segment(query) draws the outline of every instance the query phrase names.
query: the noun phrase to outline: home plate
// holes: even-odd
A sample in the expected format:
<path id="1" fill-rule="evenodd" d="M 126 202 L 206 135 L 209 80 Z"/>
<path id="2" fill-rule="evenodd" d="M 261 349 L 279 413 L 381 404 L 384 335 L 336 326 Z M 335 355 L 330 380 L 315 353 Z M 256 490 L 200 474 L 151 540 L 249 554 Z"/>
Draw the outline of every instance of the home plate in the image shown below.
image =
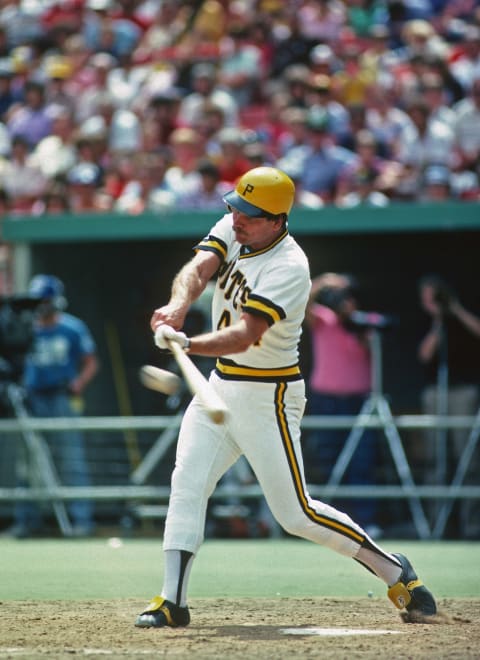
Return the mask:
<path id="1" fill-rule="evenodd" d="M 344 636 L 367 635 L 399 634 L 402 631 L 384 630 L 359 629 L 341 628 L 329 628 L 311 627 L 309 628 L 285 628 L 281 629 L 281 633 L 288 635 L 305 635 L 328 636 Z"/>

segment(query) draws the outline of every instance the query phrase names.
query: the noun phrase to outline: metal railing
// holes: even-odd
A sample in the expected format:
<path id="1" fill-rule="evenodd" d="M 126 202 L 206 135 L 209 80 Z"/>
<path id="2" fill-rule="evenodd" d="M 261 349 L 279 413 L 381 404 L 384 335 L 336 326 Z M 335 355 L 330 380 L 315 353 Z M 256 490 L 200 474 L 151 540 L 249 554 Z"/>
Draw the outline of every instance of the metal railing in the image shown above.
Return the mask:
<path id="1" fill-rule="evenodd" d="M 146 481 L 156 463 L 162 460 L 167 448 L 175 442 L 182 414 L 168 416 L 98 417 L 60 418 L 0 419 L 0 442 L 9 434 L 40 433 L 46 431 L 60 431 L 74 428 L 85 432 L 156 431 L 161 433 L 140 463 L 130 474 L 130 483 L 118 485 L 78 487 L 71 487 L 48 483 L 30 488 L 0 487 L 0 502 L 12 502 L 32 499 L 46 503 L 65 502 L 76 499 L 87 499 L 101 501 L 167 502 L 170 492 L 169 485 L 146 485 Z M 438 501 L 443 503 L 437 523 L 432 531 L 433 538 L 441 538 L 453 504 L 457 500 L 480 499 L 480 485 L 464 484 L 464 480 L 477 447 L 480 434 L 480 413 L 476 416 L 401 415 L 393 417 L 396 428 L 401 430 L 450 429 L 461 429 L 470 430 L 469 437 L 451 483 L 439 485 L 342 485 L 309 485 L 309 492 L 314 497 L 326 500 L 348 497 L 356 498 L 408 500 L 415 498 Z M 302 430 L 327 429 L 350 429 L 354 425 L 366 428 L 382 428 L 384 424 L 380 418 L 369 416 L 306 416 L 302 419 Z M 262 497 L 262 492 L 258 484 L 248 485 L 219 485 L 211 497 L 218 499 L 233 497 L 249 499 Z"/>

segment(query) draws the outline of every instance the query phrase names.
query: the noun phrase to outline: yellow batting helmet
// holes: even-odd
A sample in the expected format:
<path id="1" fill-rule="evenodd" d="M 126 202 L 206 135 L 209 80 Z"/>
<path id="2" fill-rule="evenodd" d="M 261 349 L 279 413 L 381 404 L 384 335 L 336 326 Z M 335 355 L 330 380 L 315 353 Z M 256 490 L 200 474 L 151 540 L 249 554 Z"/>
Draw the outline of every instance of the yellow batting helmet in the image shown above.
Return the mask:
<path id="1" fill-rule="evenodd" d="M 241 212 L 251 217 L 262 217 L 266 215 L 275 215 L 288 214 L 293 206 L 295 191 L 295 185 L 288 175 L 282 171 L 273 167 L 261 166 L 247 171 L 239 180 L 235 189 L 224 196 L 224 202 Z"/>

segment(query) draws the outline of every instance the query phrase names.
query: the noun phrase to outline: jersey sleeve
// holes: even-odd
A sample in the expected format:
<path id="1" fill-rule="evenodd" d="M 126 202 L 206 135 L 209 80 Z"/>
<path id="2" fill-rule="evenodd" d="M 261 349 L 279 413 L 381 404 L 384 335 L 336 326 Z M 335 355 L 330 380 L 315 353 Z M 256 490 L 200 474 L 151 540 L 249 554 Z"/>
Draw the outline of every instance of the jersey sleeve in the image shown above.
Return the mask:
<path id="1" fill-rule="evenodd" d="M 287 261 L 279 265 L 269 266 L 258 280 L 258 285 L 253 287 L 249 293 L 246 303 L 242 306 L 245 312 L 260 316 L 265 319 L 270 326 L 278 322 L 304 312 L 310 291 L 310 280 L 308 268 L 302 263 Z"/>
<path id="2" fill-rule="evenodd" d="M 220 258 L 222 263 L 227 260 L 230 245 L 231 245 L 234 239 L 234 235 L 232 227 L 232 214 L 226 214 L 214 225 L 210 231 L 198 244 L 194 246 L 194 251 L 208 251 L 213 252 Z"/>

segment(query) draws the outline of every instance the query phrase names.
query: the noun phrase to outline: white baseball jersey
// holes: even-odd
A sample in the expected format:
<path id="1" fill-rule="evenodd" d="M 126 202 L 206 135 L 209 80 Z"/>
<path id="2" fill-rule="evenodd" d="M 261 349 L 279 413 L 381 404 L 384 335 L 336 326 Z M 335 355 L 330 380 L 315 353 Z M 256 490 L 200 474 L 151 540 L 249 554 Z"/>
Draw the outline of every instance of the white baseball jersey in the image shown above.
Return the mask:
<path id="1" fill-rule="evenodd" d="M 270 324 L 260 341 L 243 352 L 220 357 L 210 377 L 210 384 L 223 400 L 229 412 L 225 424 L 213 424 L 196 396 L 185 411 L 179 434 L 175 469 L 172 476 L 172 488 L 164 536 L 164 550 L 185 550 L 196 553 L 203 539 L 207 501 L 223 474 L 244 454 L 261 486 L 273 515 L 287 531 L 331 548 L 348 556 L 354 556 L 365 537 L 363 530 L 345 514 L 324 503 L 311 499 L 306 487 L 301 449 L 301 421 L 305 405 L 305 386 L 298 363 L 298 345 L 310 287 L 309 267 L 305 254 L 286 230 L 271 245 L 253 252 L 236 242 L 231 215 L 227 213 L 195 248 L 214 252 L 222 259 L 211 309 L 214 328 L 225 327 L 236 322 L 244 311 L 262 316 Z"/>
<path id="2" fill-rule="evenodd" d="M 250 346 L 244 353 L 224 356 L 217 361 L 217 369 L 226 377 L 267 380 L 279 378 L 290 380 L 300 377 L 298 347 L 304 315 L 310 289 L 309 265 L 305 254 L 286 230 L 272 244 L 261 250 L 250 250 L 236 241 L 232 225 L 232 214 L 227 214 L 213 227 L 209 235 L 200 242 L 196 249 L 213 251 L 223 260 L 219 271 L 212 306 L 212 320 L 215 330 L 231 325 L 238 321 L 243 311 L 263 317 L 270 326 L 257 344 Z"/>

